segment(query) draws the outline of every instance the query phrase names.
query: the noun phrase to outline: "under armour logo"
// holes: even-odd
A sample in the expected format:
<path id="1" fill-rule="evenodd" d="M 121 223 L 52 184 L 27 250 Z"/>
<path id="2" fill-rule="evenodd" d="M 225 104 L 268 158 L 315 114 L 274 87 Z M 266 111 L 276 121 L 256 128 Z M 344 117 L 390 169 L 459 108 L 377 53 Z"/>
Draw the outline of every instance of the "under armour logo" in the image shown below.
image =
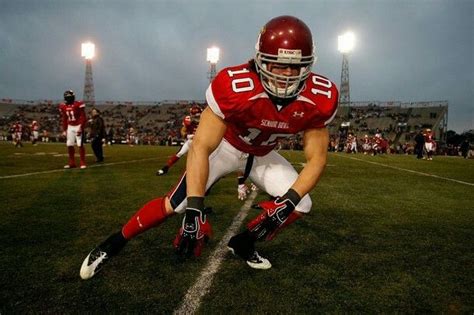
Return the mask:
<path id="1" fill-rule="evenodd" d="M 293 117 L 297 117 L 302 118 L 304 116 L 304 112 L 293 112 Z"/>

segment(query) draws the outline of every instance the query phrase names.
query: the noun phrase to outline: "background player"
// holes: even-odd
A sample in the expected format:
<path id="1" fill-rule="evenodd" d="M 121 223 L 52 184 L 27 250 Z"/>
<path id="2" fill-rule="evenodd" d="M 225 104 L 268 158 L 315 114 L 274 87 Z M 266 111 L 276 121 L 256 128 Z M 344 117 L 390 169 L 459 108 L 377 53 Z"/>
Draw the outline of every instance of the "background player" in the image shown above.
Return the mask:
<path id="1" fill-rule="evenodd" d="M 118 253 L 130 239 L 151 228 L 159 225 L 175 213 L 185 213 L 182 224 L 174 243 L 178 254 L 199 256 L 205 240 L 212 232 L 204 210 L 204 197 L 207 190 L 223 176 L 250 166 L 249 179 L 276 200 L 260 202 L 262 212 L 250 222 L 245 230 L 229 240 L 228 247 L 252 268 L 267 269 L 271 267 L 269 260 L 260 256 L 255 249 L 255 242 L 273 239 L 277 233 L 311 210 L 312 203 L 308 193 L 315 187 L 326 165 L 329 136 L 326 126 L 335 118 L 337 107 L 338 91 L 334 83 L 322 76 L 310 72 L 314 59 L 312 33 L 303 21 L 291 16 L 280 16 L 269 21 L 261 31 L 257 41 L 255 59 L 247 63 L 223 69 L 212 82 L 206 93 L 208 107 L 204 110 L 187 159 L 186 172 L 173 190 L 165 196 L 152 200 L 139 209 L 123 227 L 90 252 L 81 266 L 80 274 L 83 279 L 91 278 L 110 258 Z M 303 140 L 306 163 L 299 174 L 287 160 L 274 150 L 280 138 L 287 138 L 300 131 L 304 132 Z"/>
<path id="2" fill-rule="evenodd" d="M 39 125 L 37 121 L 35 120 L 33 120 L 30 126 L 31 132 L 31 140 L 33 145 L 36 146 L 39 138 Z"/>
<path id="3" fill-rule="evenodd" d="M 436 143 L 434 139 L 433 133 L 432 133 L 431 129 L 426 129 L 424 134 L 423 134 L 425 141 L 424 145 L 427 153 L 427 160 L 431 160 L 433 159 L 433 155 L 435 151 L 436 147 Z"/>
<path id="4" fill-rule="evenodd" d="M 23 147 L 22 140 L 23 128 L 23 124 L 22 126 L 21 121 L 18 120 L 13 124 L 11 128 L 12 132 L 12 140 L 16 148 Z"/>
<path id="5" fill-rule="evenodd" d="M 75 101 L 75 94 L 71 89 L 64 92 L 64 102 L 59 105 L 62 121 L 63 136 L 66 136 L 66 142 L 68 153 L 68 164 L 64 166 L 65 169 L 74 168 L 76 167 L 75 158 L 75 150 L 74 145 L 78 145 L 80 156 L 80 169 L 86 169 L 85 148 L 83 145 L 84 135 L 83 131 L 86 123 L 85 104 L 80 101 Z"/>
<path id="6" fill-rule="evenodd" d="M 164 166 L 156 172 L 156 175 L 159 176 L 166 174 L 169 170 L 181 157 L 187 153 L 191 144 L 197 128 L 199 124 L 202 109 L 199 105 L 195 104 L 189 110 L 189 115 L 186 115 L 183 120 L 182 125 L 180 132 L 182 137 L 186 139 L 186 140 L 177 153 L 170 157 Z"/>

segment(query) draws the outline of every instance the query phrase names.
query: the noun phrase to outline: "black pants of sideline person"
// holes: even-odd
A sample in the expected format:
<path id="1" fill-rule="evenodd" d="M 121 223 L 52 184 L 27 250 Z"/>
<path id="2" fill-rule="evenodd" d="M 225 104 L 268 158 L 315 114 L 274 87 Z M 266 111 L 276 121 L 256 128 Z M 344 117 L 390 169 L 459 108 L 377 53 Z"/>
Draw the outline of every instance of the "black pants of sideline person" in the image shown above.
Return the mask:
<path id="1" fill-rule="evenodd" d="M 104 160 L 103 154 L 102 139 L 98 137 L 96 137 L 92 139 L 91 144 L 94 154 L 96 157 L 96 162 L 103 162 Z"/>
<path id="2" fill-rule="evenodd" d="M 415 153 L 417 154 L 417 158 L 420 159 L 424 158 L 423 157 L 423 144 L 416 144 L 415 149 Z"/>

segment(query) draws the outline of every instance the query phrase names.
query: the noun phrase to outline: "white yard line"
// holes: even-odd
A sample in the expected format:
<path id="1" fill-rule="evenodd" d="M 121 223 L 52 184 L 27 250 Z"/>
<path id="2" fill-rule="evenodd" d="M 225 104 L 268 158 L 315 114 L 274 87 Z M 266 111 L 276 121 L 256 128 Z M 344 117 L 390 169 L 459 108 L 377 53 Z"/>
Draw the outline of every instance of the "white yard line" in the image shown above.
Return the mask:
<path id="1" fill-rule="evenodd" d="M 23 177 L 36 175 L 53 173 L 60 172 L 82 171 L 85 171 L 79 168 L 73 169 L 66 169 L 62 168 L 60 169 L 51 170 L 45 171 L 35 172 L 20 174 L 12 175 L 0 176 L 0 179 L 5 179 Z M 124 161 L 112 163 L 108 163 L 96 164 L 86 167 L 88 168 L 101 167 L 106 166 L 110 166 L 115 165 L 132 163 L 146 161 L 155 160 L 160 158 L 146 158 L 148 159 L 143 159 Z"/>
<path id="2" fill-rule="evenodd" d="M 198 309 L 201 303 L 201 299 L 208 293 L 212 283 L 214 275 L 216 274 L 219 269 L 223 259 L 228 252 L 227 245 L 228 242 L 231 237 L 236 234 L 245 218 L 248 214 L 250 208 L 257 195 L 257 191 L 252 191 L 248 198 L 234 219 L 231 225 L 227 230 L 224 236 L 218 244 L 214 252 L 210 255 L 208 264 L 207 265 L 200 274 L 193 286 L 189 288 L 180 307 L 173 314 L 194 314 Z"/>
<path id="3" fill-rule="evenodd" d="M 336 156 L 354 160 L 367 163 L 385 167 L 416 174 L 429 177 L 432 177 L 449 181 L 455 182 L 461 184 L 472 186 L 474 186 L 474 183 L 467 182 L 454 179 L 440 176 L 432 174 L 422 172 L 403 168 L 398 167 L 376 162 L 363 160 L 364 159 L 360 159 L 353 157 L 336 154 L 334 155 Z"/>

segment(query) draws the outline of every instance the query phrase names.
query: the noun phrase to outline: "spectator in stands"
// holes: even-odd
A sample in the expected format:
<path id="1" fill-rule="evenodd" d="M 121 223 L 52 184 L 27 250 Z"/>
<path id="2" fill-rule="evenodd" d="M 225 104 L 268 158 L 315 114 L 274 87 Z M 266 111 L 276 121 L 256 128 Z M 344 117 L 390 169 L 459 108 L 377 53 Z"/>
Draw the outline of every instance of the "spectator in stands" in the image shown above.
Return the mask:
<path id="1" fill-rule="evenodd" d="M 423 152 L 425 141 L 424 135 L 422 130 L 421 129 L 417 135 L 416 135 L 414 139 L 416 144 L 415 147 L 415 154 L 417 154 L 417 159 L 422 159 L 423 157 Z"/>
<path id="2" fill-rule="evenodd" d="M 96 156 L 96 163 L 100 163 L 104 161 L 103 150 L 103 141 L 106 136 L 105 130 L 104 121 L 100 115 L 100 111 L 96 108 L 93 108 L 91 114 L 91 119 L 89 120 L 91 145 L 95 156 Z"/>

